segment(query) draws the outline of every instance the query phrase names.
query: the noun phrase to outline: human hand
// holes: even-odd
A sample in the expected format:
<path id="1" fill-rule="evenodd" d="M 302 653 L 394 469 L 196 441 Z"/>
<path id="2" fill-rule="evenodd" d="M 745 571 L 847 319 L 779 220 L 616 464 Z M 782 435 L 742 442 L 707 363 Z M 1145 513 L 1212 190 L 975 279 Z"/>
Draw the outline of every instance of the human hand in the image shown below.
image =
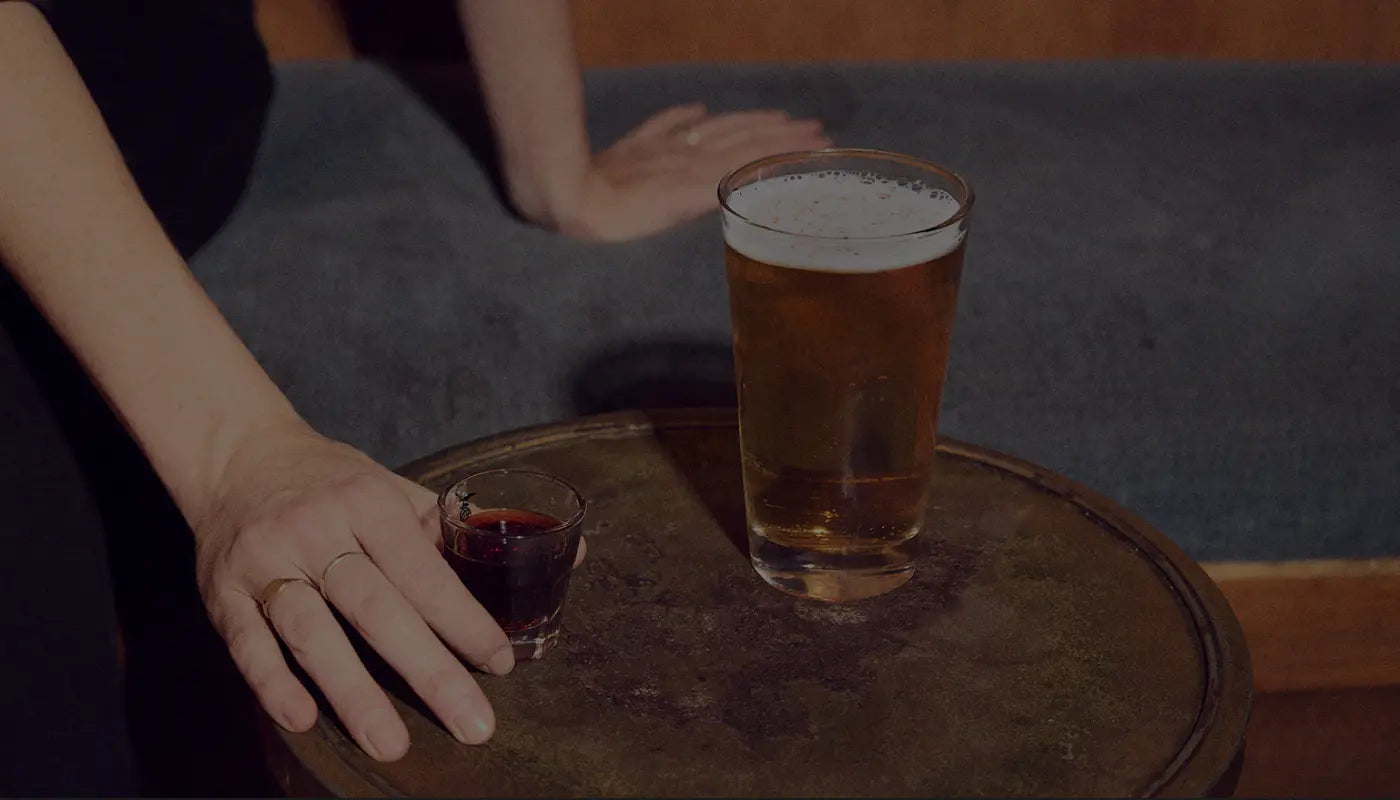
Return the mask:
<path id="1" fill-rule="evenodd" d="M 560 231 L 583 239 L 622 240 L 651 235 L 717 208 L 716 185 L 727 172 L 761 157 L 778 153 L 831 147 L 819 120 L 792 120 L 785 112 L 772 110 L 711 114 L 699 102 L 665 109 L 642 123 L 612 146 L 594 156 L 572 212 L 554 214 Z"/>
<path id="2" fill-rule="evenodd" d="M 475 665 L 497 675 L 511 671 L 515 660 L 506 635 L 461 583 L 434 545 L 437 534 L 436 498 L 431 492 L 386 470 L 355 449 L 323 437 L 301 423 L 270 428 L 240 440 L 216 483 L 206 508 L 194 520 L 199 588 L 213 623 L 226 642 L 235 663 L 272 719 L 290 731 L 307 731 L 317 719 L 317 704 L 288 666 L 277 643 L 278 636 L 324 694 L 352 736 L 373 757 L 384 762 L 402 757 L 410 746 L 407 728 L 359 658 L 330 608 L 334 607 L 403 678 L 459 741 L 471 744 L 485 742 L 495 729 L 494 711 L 480 688 L 447 645 Z"/>

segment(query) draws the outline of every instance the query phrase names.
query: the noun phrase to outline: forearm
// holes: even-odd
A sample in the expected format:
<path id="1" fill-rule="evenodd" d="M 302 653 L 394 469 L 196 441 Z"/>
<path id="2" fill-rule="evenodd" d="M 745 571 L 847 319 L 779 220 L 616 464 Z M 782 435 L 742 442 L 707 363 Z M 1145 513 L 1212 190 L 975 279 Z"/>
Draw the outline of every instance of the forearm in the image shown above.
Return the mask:
<path id="1" fill-rule="evenodd" d="M 567 231 L 572 224 L 589 170 L 591 151 L 586 130 L 582 81 L 576 59 L 566 0 L 458 0 L 459 11 L 480 81 L 500 154 L 502 170 L 512 199 L 521 213 L 542 224 Z"/>
<path id="2" fill-rule="evenodd" d="M 249 430 L 295 419 L 294 411 L 229 327 L 192 276 L 143 201 L 78 74 L 41 16 L 25 4 L 0 3 L 0 258 L 69 345 L 135 437 L 187 516 L 198 514 L 234 443 Z"/>

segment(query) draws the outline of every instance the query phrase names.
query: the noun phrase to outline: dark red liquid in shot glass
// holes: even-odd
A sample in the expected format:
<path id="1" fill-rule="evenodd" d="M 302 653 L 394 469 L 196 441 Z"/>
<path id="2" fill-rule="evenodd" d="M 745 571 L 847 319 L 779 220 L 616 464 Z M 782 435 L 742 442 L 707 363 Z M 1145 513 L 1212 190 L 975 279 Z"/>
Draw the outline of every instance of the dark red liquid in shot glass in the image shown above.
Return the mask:
<path id="1" fill-rule="evenodd" d="M 508 633 L 539 626 L 559 611 L 566 595 L 571 566 L 577 552 L 577 537 L 565 537 L 556 530 L 563 523 L 547 515 L 519 509 L 490 509 L 471 514 L 463 522 L 475 531 L 445 531 L 444 556 L 471 593 Z"/>

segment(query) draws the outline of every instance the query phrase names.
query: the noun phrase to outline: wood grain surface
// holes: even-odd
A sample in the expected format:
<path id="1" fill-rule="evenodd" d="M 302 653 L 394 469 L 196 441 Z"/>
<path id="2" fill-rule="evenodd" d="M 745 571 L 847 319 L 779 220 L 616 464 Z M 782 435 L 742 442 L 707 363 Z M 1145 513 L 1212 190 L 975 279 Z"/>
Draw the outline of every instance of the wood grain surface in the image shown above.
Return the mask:
<path id="1" fill-rule="evenodd" d="M 1256 690 L 1266 692 L 1400 685 L 1400 558 L 1365 560 L 1290 561 L 1270 563 L 1217 563 L 1205 565 L 1206 571 L 1219 584 L 1244 628 L 1253 663 Z"/>
<path id="2" fill-rule="evenodd" d="M 880 0 L 711 0 L 701 3 L 657 2 L 650 0 L 577 0 L 573 6 L 581 57 L 586 64 L 619 66 L 670 61 L 1005 59 L 1087 59 L 1157 56 L 1227 59 L 1384 61 L 1400 59 L 1400 4 L 1389 0 Z"/>
<path id="3" fill-rule="evenodd" d="M 580 58 L 586 66 L 627 66 L 662 62 L 700 61 L 992 59 L 1001 60 L 1181 57 L 1214 59 L 1400 61 L 1400 3 L 1393 0 L 879 0 L 709 0 L 573 0 L 572 9 Z M 257 0 L 262 28 L 274 58 L 345 58 L 352 50 L 337 0 Z M 397 25 L 406 31 L 423 30 L 421 19 L 441 20 L 451 13 L 451 0 L 416 0 L 394 5 L 393 13 L 376 15 L 375 28 Z M 413 42 L 376 30 L 375 39 L 395 41 L 398 56 L 413 57 Z"/>
<path id="4" fill-rule="evenodd" d="M 1400 741 L 1400 687 L 1256 695 L 1247 735 L 1247 746 L 1241 774 L 1234 797 L 1324 798 L 1400 797 L 1400 762 L 1395 757 L 1396 743 Z"/>

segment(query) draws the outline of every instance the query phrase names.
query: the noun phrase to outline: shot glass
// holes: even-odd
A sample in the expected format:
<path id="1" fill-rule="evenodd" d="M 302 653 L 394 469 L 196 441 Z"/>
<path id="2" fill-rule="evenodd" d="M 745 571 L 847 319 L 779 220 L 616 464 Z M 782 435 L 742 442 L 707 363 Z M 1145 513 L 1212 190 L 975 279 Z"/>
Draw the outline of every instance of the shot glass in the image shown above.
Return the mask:
<path id="1" fill-rule="evenodd" d="M 545 473 L 517 469 L 499 469 L 472 474 L 447 488 L 439 497 L 443 555 L 466 587 L 509 636 L 517 660 L 535 660 L 543 657 L 557 642 L 573 563 L 577 555 L 586 502 L 569 483 Z"/>

